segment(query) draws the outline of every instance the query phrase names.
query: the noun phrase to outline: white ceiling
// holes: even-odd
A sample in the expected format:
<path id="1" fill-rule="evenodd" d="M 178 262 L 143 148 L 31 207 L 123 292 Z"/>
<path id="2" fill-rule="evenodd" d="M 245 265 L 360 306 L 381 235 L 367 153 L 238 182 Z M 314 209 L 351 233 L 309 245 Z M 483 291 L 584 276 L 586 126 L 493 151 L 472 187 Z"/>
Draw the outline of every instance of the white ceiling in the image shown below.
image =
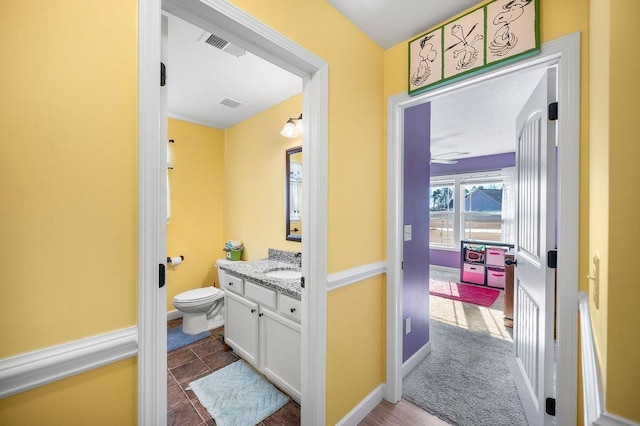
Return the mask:
<path id="1" fill-rule="evenodd" d="M 515 122 L 518 114 L 545 71 L 539 68 L 532 70 L 525 70 L 512 74 L 496 78 L 434 98 L 431 102 L 431 153 L 435 155 L 456 151 L 469 153 L 464 155 L 452 155 L 445 158 L 457 158 L 474 157 L 515 151 L 516 130 Z"/>
<path id="2" fill-rule="evenodd" d="M 204 42 L 210 34 L 168 13 L 169 18 L 168 63 L 167 79 L 169 116 L 217 128 L 224 129 L 301 92 L 303 83 L 300 78 L 249 53 L 237 57 Z M 514 151 L 516 116 L 542 74 L 542 70 L 524 71 L 494 79 L 443 95 L 432 99 L 432 155 L 456 151 L 469 153 L 464 155 L 451 155 L 446 158 L 472 157 Z M 379 45 L 386 47 L 400 43 L 476 4 L 476 0 L 438 1 L 416 0 L 403 0 L 401 9 L 395 0 L 327 0 L 357 25 Z M 236 109 L 221 105 L 217 102 L 225 98 L 242 102 Z"/>
<path id="3" fill-rule="evenodd" d="M 169 22 L 168 29 L 168 51 L 167 72 L 168 110 L 169 116 L 221 129 L 225 129 L 302 91 L 302 79 L 248 52 L 238 57 L 229 53 L 229 46 L 221 50 L 205 42 L 211 34 L 172 15 L 167 14 Z M 220 100 L 225 98 L 242 103 L 234 108 L 219 104 Z M 284 124 L 289 117 L 283 117 Z"/>

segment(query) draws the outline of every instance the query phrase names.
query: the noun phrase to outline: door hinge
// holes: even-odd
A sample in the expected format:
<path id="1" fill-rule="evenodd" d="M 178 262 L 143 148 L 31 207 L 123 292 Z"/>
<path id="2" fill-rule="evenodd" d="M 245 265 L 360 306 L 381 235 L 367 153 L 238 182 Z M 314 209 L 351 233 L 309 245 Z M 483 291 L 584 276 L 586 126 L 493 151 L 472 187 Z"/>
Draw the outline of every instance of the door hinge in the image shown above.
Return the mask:
<path id="1" fill-rule="evenodd" d="M 547 264 L 549 268 L 556 269 L 557 267 L 557 249 L 553 249 L 555 250 L 549 250 L 547 256 Z"/>
<path id="2" fill-rule="evenodd" d="M 301 288 L 305 288 L 305 278 L 303 277 L 301 277 Z"/>
<path id="3" fill-rule="evenodd" d="M 165 64 L 161 62 L 160 69 L 160 86 L 163 87 L 166 85 L 166 68 Z"/>
<path id="4" fill-rule="evenodd" d="M 546 398 L 545 411 L 548 415 L 555 416 L 556 414 L 556 399 L 554 398 Z"/>
<path id="5" fill-rule="evenodd" d="M 402 260 L 401 265 L 401 270 L 405 269 L 404 268 L 404 263 Z"/>
<path id="6" fill-rule="evenodd" d="M 550 121 L 554 121 L 558 119 L 558 102 L 554 102 L 549 104 L 548 109 L 548 118 Z"/>
<path id="7" fill-rule="evenodd" d="M 160 265 L 159 263 L 159 288 L 165 287 L 164 286 L 166 282 L 165 279 L 165 265 L 161 263 Z"/>

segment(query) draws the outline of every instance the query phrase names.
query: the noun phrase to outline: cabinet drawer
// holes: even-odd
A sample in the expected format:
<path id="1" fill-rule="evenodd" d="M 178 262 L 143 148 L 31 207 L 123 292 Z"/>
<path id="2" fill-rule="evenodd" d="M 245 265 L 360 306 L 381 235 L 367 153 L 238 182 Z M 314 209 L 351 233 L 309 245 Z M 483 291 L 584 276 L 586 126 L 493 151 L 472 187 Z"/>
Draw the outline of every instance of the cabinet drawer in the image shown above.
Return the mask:
<path id="1" fill-rule="evenodd" d="M 280 313 L 295 320 L 295 321 L 300 322 L 301 318 L 301 311 L 300 313 L 301 304 L 300 300 L 295 299 L 291 297 L 280 294 L 279 298 L 278 311 Z"/>
<path id="2" fill-rule="evenodd" d="M 244 280 L 238 277 L 225 273 L 223 283 L 222 281 L 221 286 L 224 290 L 228 290 L 241 295 L 243 294 Z"/>
<path id="3" fill-rule="evenodd" d="M 258 303 L 262 306 L 275 310 L 276 306 L 276 292 L 272 290 L 246 280 L 244 288 L 244 296 Z"/>
<path id="4" fill-rule="evenodd" d="M 462 281 L 470 283 L 481 284 L 485 284 L 485 267 L 482 265 L 465 263 L 463 267 Z"/>
<path id="5" fill-rule="evenodd" d="M 504 266 L 505 255 L 506 249 L 502 248 L 492 247 L 487 247 L 486 254 L 486 265 L 500 266 L 500 267 Z"/>
<path id="6" fill-rule="evenodd" d="M 506 277 L 505 270 L 501 268 L 487 268 L 487 285 L 493 287 L 505 289 L 505 278 Z"/>

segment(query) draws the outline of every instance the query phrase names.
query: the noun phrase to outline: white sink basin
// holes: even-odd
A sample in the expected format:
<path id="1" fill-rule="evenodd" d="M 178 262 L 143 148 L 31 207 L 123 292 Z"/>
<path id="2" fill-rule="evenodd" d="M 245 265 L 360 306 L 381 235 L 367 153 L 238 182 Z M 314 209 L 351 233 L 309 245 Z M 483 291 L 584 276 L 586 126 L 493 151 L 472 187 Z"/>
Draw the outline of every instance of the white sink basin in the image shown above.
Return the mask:
<path id="1" fill-rule="evenodd" d="M 300 279 L 302 275 L 300 271 L 290 270 L 275 270 L 271 271 L 265 272 L 268 277 L 280 279 Z"/>

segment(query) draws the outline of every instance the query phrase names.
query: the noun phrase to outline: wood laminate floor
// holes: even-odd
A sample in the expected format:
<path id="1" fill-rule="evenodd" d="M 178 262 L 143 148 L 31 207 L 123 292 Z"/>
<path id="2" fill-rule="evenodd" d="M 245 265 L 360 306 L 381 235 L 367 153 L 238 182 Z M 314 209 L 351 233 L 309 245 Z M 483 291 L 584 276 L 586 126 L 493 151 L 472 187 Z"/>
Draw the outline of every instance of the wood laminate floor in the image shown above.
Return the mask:
<path id="1" fill-rule="evenodd" d="M 410 425 L 414 426 L 450 426 L 449 424 L 425 411 L 411 403 L 403 399 L 396 404 L 392 404 L 386 401 L 383 401 L 375 407 L 358 426 L 406 426 Z"/>

